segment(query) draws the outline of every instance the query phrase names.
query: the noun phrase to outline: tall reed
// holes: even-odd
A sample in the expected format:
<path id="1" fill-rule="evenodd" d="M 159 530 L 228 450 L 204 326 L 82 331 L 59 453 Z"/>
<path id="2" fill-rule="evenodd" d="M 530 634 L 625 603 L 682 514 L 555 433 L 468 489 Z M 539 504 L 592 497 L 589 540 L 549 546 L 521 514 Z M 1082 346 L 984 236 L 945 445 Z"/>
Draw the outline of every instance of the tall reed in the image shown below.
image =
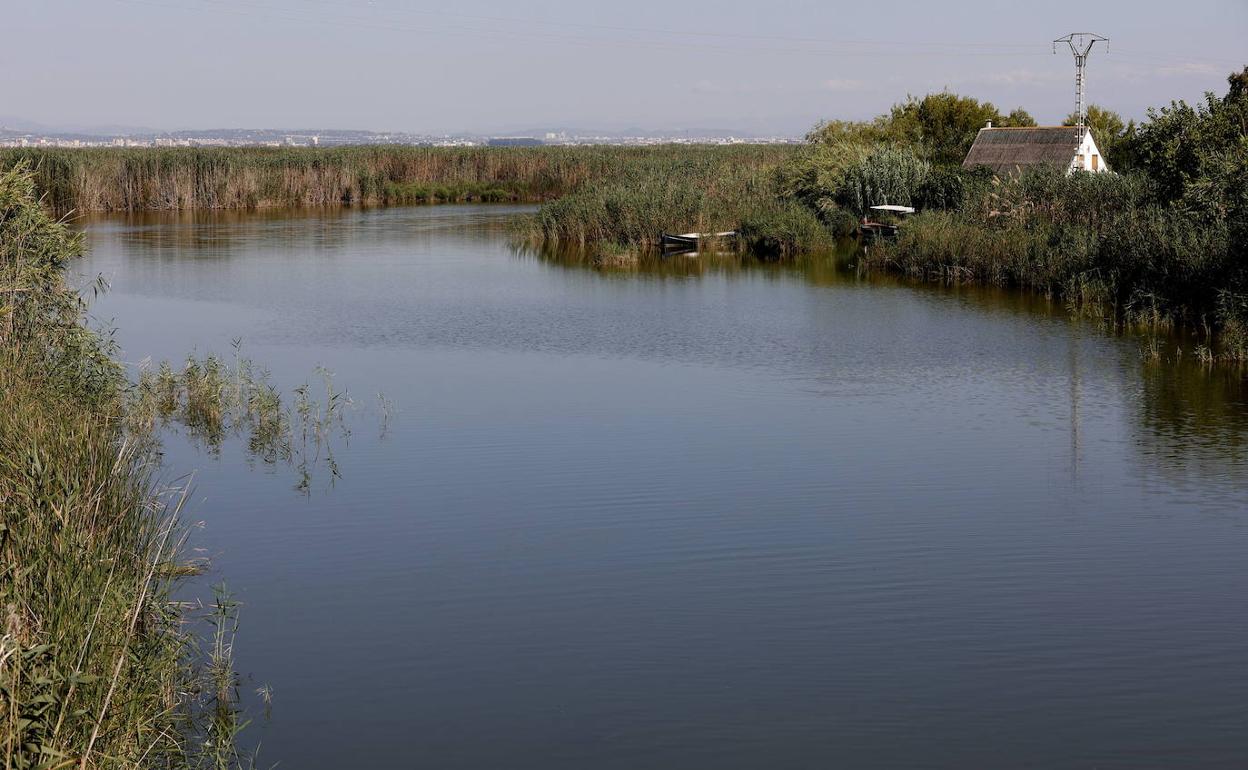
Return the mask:
<path id="1" fill-rule="evenodd" d="M 1156 328 L 1184 327 L 1209 337 L 1210 357 L 1239 361 L 1248 360 L 1248 267 L 1230 223 L 1223 219 L 1153 202 L 1147 180 L 1134 176 L 1076 174 L 1070 177 L 1055 171 L 1036 171 L 1017 178 L 997 179 L 986 194 L 957 211 L 929 211 L 908 220 L 898 241 L 880 243 L 868 250 L 863 263 L 870 267 L 888 269 L 921 278 L 949 282 L 976 282 L 1030 289 L 1061 298 L 1082 311 L 1097 310 L 1116 321 Z"/>
<path id="2" fill-rule="evenodd" d="M 177 516 L 184 496 L 156 485 L 157 456 L 151 432 L 129 430 L 127 387 L 106 343 L 82 326 L 79 295 L 64 285 L 63 268 L 81 249 L 81 239 L 42 210 L 29 173 L 0 172 L 0 762 L 5 768 L 194 767 L 210 760 L 193 738 L 206 715 L 197 705 L 205 684 L 204 672 L 189 659 L 185 615 L 171 597 L 178 578 L 196 570 L 182 555 L 183 531 Z"/>
<path id="3" fill-rule="evenodd" d="M 741 244 L 763 246 L 768 253 L 788 253 L 825 246 L 831 239 L 811 212 L 782 202 L 775 172 L 794 153 L 791 148 L 722 148 L 670 153 L 650 153 L 612 175 L 547 204 L 529 221 L 526 233 L 529 243 L 551 247 L 587 247 L 599 251 L 621 248 L 638 249 L 654 246 L 662 233 L 710 233 L 742 229 L 747 223 L 752 237 Z"/>
<path id="4" fill-rule="evenodd" d="M 40 195 L 57 211 L 111 211 L 285 207 L 466 201 L 547 201 L 645 163 L 707 162 L 712 159 L 749 165 L 783 156 L 786 148 L 685 146 L 637 147 L 436 148 L 393 145 L 332 148 L 138 148 L 18 149 L 0 150 L 0 170 L 24 162 L 33 168 Z"/>

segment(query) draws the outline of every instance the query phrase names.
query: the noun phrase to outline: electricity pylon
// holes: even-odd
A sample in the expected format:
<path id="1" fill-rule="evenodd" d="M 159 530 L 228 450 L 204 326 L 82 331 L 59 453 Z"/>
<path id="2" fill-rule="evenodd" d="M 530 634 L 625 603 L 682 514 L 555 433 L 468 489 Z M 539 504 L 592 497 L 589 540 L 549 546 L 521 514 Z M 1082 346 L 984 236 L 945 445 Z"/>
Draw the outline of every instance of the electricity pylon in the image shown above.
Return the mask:
<path id="1" fill-rule="evenodd" d="M 1093 47 L 1096 42 L 1105 42 L 1107 52 L 1109 38 L 1092 33 L 1084 32 L 1075 32 L 1053 41 L 1053 52 L 1057 53 L 1057 44 L 1064 42 L 1068 44 L 1075 59 L 1076 67 L 1076 79 L 1075 83 L 1076 97 L 1076 120 L 1080 141 L 1082 141 L 1086 128 L 1086 110 L 1084 93 L 1085 69 L 1088 57 Z"/>

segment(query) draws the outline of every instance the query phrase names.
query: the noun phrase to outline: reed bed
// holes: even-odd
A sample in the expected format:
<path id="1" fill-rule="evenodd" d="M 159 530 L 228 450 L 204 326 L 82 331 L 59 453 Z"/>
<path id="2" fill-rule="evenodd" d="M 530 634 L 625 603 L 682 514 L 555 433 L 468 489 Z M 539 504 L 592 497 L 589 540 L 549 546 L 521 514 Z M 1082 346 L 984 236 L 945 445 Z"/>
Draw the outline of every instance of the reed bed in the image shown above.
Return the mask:
<path id="1" fill-rule="evenodd" d="M 545 202 L 642 165 L 669 165 L 707 163 L 757 165 L 776 161 L 785 154 L 785 148 L 684 146 L 636 147 L 435 148 L 391 145 L 371 147 L 313 148 L 112 148 L 0 150 L 0 170 L 24 163 L 34 170 L 38 191 L 55 210 L 80 212 L 288 207 L 479 201 Z"/>
<path id="2" fill-rule="evenodd" d="M 1228 220 L 1154 202 L 1151 184 L 1139 175 L 1064 175 L 1054 172 L 1035 172 L 1016 178 L 995 180 L 990 193 L 958 210 L 924 212 L 909 220 L 898 241 L 873 245 L 865 254 L 863 265 L 945 283 L 982 283 L 1033 290 L 1065 300 L 1076 311 L 1097 313 L 1114 322 L 1156 329 L 1187 328 L 1203 337 L 1200 357 L 1240 362 L 1248 360 L 1248 272 L 1241 243 Z"/>
<path id="3" fill-rule="evenodd" d="M 621 251 L 633 255 L 655 248 L 661 233 L 741 231 L 740 247 L 760 254 L 783 255 L 829 247 L 833 239 L 815 213 L 781 196 L 776 171 L 795 154 L 794 148 L 704 148 L 676 154 L 650 153 L 615 174 L 545 205 L 527 224 L 526 237 L 534 245 L 563 248 L 573 247 L 618 258 Z"/>
<path id="4" fill-rule="evenodd" d="M 167 362 L 142 368 L 125 412 L 131 432 L 149 434 L 157 429 L 184 430 L 187 437 L 213 455 L 219 455 L 227 439 L 240 439 L 249 457 L 267 464 L 292 467 L 298 474 L 297 490 L 308 494 L 314 471 L 325 471 L 331 483 L 340 477 L 334 449 L 337 442 L 346 442 L 351 433 L 345 415 L 355 405 L 349 394 L 335 387 L 333 373 L 318 368 L 319 382 L 316 387 L 308 382 L 294 389 L 292 402 L 288 406 L 264 370 L 240 354 L 241 341 L 236 341 L 233 363 L 211 354 L 203 357 L 189 356 L 179 368 Z M 383 415 L 392 406 L 384 396 L 379 394 Z"/>
<path id="5" fill-rule="evenodd" d="M 241 723 L 228 692 L 235 678 L 223 653 L 212 656 L 201 666 L 186 624 L 193 616 L 172 598 L 178 580 L 202 567 L 185 556 L 179 513 L 186 489 L 164 489 L 155 482 L 156 444 L 151 432 L 134 430 L 128 417 L 131 395 L 106 342 L 82 326 L 80 295 L 63 284 L 62 268 L 82 249 L 82 240 L 41 208 L 29 173 L 0 172 L 0 764 L 7 768 L 233 767 L 245 763 L 233 746 Z M 215 609 L 221 619 L 235 614 L 224 600 Z"/>
<path id="6" fill-rule="evenodd" d="M 541 202 L 547 204 L 528 227 L 527 238 L 533 243 L 640 248 L 656 240 L 661 231 L 717 231 L 737 229 L 748 221 L 754 244 L 769 254 L 824 247 L 829 240 L 812 215 L 780 199 L 775 171 L 796 153 L 793 147 L 666 145 L 653 147 L 428 148 L 402 146 L 326 148 L 170 148 L 29 149 L 0 151 L 0 168 L 23 164 L 33 170 L 38 192 L 51 209 L 60 212 L 221 209 L 482 202 Z M 770 222 L 780 226 L 775 232 L 762 232 Z"/>

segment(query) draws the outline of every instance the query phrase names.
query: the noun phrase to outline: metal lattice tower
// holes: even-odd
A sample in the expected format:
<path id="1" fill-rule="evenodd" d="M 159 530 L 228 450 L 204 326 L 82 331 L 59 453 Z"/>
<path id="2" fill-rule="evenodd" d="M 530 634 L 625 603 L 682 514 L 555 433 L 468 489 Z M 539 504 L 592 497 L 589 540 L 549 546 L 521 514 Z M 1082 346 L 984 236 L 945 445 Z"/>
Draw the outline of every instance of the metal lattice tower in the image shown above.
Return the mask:
<path id="1" fill-rule="evenodd" d="M 1109 39 L 1093 33 L 1083 32 L 1075 32 L 1053 41 L 1053 50 L 1056 54 L 1058 43 L 1067 43 L 1075 59 L 1076 69 L 1075 89 L 1076 93 L 1076 124 L 1081 142 L 1086 130 L 1086 109 L 1084 91 L 1086 63 L 1093 47 L 1096 42 L 1105 42 L 1107 52 Z"/>

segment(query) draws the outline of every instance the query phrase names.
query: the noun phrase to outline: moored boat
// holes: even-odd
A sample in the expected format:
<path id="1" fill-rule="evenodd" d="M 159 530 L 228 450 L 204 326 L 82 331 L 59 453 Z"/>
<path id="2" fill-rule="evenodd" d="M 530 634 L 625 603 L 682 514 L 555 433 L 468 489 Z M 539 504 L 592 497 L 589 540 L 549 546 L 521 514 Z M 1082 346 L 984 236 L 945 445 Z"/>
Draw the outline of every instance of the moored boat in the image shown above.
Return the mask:
<path id="1" fill-rule="evenodd" d="M 737 234 L 734 230 L 716 233 L 696 233 L 674 234 L 663 232 L 660 237 L 660 244 L 664 252 L 673 251 L 683 251 L 698 250 L 702 243 L 713 240 L 717 241 L 735 238 Z"/>
<path id="2" fill-rule="evenodd" d="M 888 204 L 869 207 L 871 211 L 876 212 L 876 220 L 864 216 L 858 228 L 859 233 L 863 240 L 871 241 L 881 238 L 892 238 L 898 235 L 902 218 L 915 212 L 914 207 Z"/>

